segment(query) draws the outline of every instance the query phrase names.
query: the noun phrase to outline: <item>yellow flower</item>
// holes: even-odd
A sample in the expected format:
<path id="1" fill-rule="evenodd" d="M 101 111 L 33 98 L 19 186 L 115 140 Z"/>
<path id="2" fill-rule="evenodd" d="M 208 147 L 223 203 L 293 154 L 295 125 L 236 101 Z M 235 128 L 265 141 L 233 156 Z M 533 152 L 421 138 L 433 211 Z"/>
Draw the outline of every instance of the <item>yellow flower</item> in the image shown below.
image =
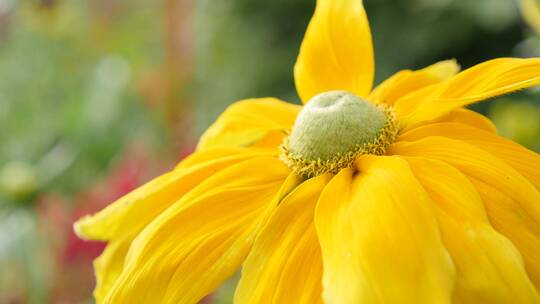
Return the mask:
<path id="1" fill-rule="evenodd" d="M 470 104 L 513 91 L 540 84 L 540 58 L 526 59 L 504 58 L 486 62 L 459 73 L 455 61 L 444 61 L 417 71 L 401 71 L 372 90 L 374 67 L 370 30 L 361 0 L 319 0 L 303 42 L 294 72 L 297 91 L 306 106 L 298 106 L 270 98 L 244 100 L 229 107 L 202 137 L 196 153 L 180 163 L 174 170 L 146 184 L 95 215 L 81 219 L 74 228 L 81 237 L 109 241 L 106 251 L 94 262 L 98 281 L 95 293 L 98 303 L 196 303 L 242 267 L 242 274 L 234 296 L 237 303 L 540 303 L 540 155 L 497 135 L 491 122 L 481 115 L 463 108 Z"/>

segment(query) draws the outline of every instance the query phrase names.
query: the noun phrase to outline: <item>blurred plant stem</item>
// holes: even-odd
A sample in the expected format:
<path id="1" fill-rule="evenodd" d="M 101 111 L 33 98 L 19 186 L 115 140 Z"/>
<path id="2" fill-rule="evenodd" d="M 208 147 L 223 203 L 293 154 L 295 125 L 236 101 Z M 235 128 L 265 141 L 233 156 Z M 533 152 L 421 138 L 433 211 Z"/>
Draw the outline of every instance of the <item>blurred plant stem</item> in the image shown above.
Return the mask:
<path id="1" fill-rule="evenodd" d="M 192 71 L 191 60 L 191 20 L 192 4 L 192 0 L 165 0 L 163 8 L 163 16 L 165 37 L 164 41 L 165 47 L 165 60 L 163 68 L 164 81 L 163 106 L 170 135 L 170 140 L 172 151 L 178 151 L 185 146 L 188 140 L 189 129 L 189 118 L 188 95 L 185 88 L 186 84 L 190 82 L 190 76 Z"/>

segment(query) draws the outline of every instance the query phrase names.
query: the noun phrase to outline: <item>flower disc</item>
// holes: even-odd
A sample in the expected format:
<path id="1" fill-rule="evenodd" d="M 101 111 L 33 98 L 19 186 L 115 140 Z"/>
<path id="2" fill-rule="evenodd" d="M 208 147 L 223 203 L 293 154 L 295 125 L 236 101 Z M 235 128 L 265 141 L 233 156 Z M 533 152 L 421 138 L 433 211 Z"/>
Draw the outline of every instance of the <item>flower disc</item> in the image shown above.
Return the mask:
<path id="1" fill-rule="evenodd" d="M 382 154 L 397 134 L 397 125 L 392 111 L 388 108 L 378 106 L 365 101 L 351 93 L 343 91 L 331 91 L 314 96 L 298 115 L 291 133 L 282 146 L 282 160 L 300 175 L 311 177 L 330 172 L 335 173 L 341 169 L 350 166 L 360 154 Z"/>

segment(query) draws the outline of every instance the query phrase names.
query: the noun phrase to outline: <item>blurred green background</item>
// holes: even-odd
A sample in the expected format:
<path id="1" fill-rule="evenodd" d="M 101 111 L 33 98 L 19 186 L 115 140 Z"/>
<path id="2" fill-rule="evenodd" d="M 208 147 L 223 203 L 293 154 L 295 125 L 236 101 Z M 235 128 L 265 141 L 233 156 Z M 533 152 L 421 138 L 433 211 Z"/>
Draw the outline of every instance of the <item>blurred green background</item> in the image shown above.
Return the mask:
<path id="1" fill-rule="evenodd" d="M 0 303 L 92 303 L 91 294 L 94 283 L 91 262 L 103 248 L 103 244 L 82 242 L 73 235 L 70 225 L 80 216 L 97 210 L 151 178 L 169 169 L 194 148 L 197 138 L 230 102 L 250 97 L 274 96 L 293 102 L 299 102 L 293 85 L 292 70 L 300 43 L 315 4 L 314 0 L 164 0 L 160 1 L 82 0 L 0 0 Z M 492 58 L 508 56 L 527 57 L 540 55 L 540 35 L 533 30 L 535 19 L 528 7 L 525 19 L 516 0 L 364 0 L 371 24 L 376 53 L 377 83 L 399 70 L 420 68 L 443 59 L 456 58 L 464 68 Z M 540 151 L 540 91 L 531 89 L 476 105 L 474 109 L 490 116 L 501 134 L 535 150 Z M 231 289 L 225 286 L 207 301 L 228 304 Z"/>

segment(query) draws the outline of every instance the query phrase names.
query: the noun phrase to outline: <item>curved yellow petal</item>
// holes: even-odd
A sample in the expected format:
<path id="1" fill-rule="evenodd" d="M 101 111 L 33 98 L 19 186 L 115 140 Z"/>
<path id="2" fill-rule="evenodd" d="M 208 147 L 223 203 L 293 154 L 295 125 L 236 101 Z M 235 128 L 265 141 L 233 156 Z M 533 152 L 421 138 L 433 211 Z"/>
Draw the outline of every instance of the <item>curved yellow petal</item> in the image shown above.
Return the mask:
<path id="1" fill-rule="evenodd" d="M 414 142 L 398 142 L 390 147 L 390 153 L 400 155 L 425 157 L 440 160 L 448 163 L 457 168 L 468 176 L 478 179 L 485 182 L 506 193 L 507 192 L 518 201 L 527 213 L 532 217 L 540 222 L 540 193 L 530 182 L 508 165 L 496 157 L 489 153 L 466 142 L 443 137 L 434 136 L 428 137 Z"/>
<path id="2" fill-rule="evenodd" d="M 455 60 L 445 60 L 416 71 L 406 70 L 401 71 L 395 74 L 383 82 L 375 88 L 368 98 L 371 101 L 375 103 L 384 103 L 389 105 L 393 105 L 395 101 L 404 96 L 420 89 L 443 81 L 453 76 L 461 69 Z"/>
<path id="3" fill-rule="evenodd" d="M 218 159 L 229 157 L 238 157 L 245 156 L 249 158 L 261 157 L 270 156 L 277 156 L 280 152 L 273 148 L 266 148 L 252 147 L 248 148 L 236 147 L 220 147 L 218 148 L 205 149 L 204 151 L 197 151 L 183 159 L 175 168 L 175 171 L 181 169 L 187 169 L 187 168 Z"/>
<path id="4" fill-rule="evenodd" d="M 479 190 L 491 222 L 496 229 L 514 243 L 524 258 L 526 269 L 535 285 L 540 286 L 540 263 L 537 258 L 540 254 L 540 203 L 540 193 L 530 182 L 508 165 L 488 152 L 462 141 L 441 137 L 429 137 L 413 142 L 400 142 L 393 145 L 389 152 L 393 154 L 421 157 L 443 161 L 458 169 L 468 177 Z"/>
<path id="5" fill-rule="evenodd" d="M 520 252 L 524 260 L 529 277 L 535 285 L 540 293 L 540 261 L 537 256 L 540 256 L 540 226 L 538 220 L 534 219 L 524 211 L 519 202 L 512 195 L 500 190 L 494 186 L 475 178 L 471 178 L 471 181 L 479 192 L 486 209 L 490 222 L 494 228 L 509 239 Z"/>
<path id="6" fill-rule="evenodd" d="M 425 123 L 429 124 L 441 122 L 453 122 L 462 124 L 488 132 L 493 133 L 497 133 L 497 129 L 491 120 L 483 115 L 477 112 L 463 108 L 459 109 L 456 109 L 449 113 L 429 122 Z M 420 126 L 424 125 L 424 124 L 420 124 Z"/>
<path id="7" fill-rule="evenodd" d="M 168 206 L 166 201 L 160 201 L 160 196 L 155 196 L 157 203 L 147 198 L 143 204 L 142 200 L 135 203 L 125 204 L 125 198 L 121 199 L 115 204 L 107 208 L 93 217 L 87 217 L 76 225 L 80 235 L 85 237 L 104 238 L 111 239 L 103 253 L 93 262 L 96 276 L 96 287 L 93 293 L 97 303 L 102 303 L 105 297 L 122 271 L 126 254 L 135 234 L 139 232 L 143 226 L 150 222 L 159 212 Z M 251 149 L 237 148 L 226 148 L 210 150 L 193 154 L 179 164 L 175 172 L 182 168 L 195 166 L 201 163 L 212 161 L 212 168 L 216 170 L 220 168 L 219 164 L 223 161 L 228 162 L 232 160 L 241 161 L 250 158 L 273 155 L 267 151 L 255 152 Z M 185 178 L 196 176 L 188 174 L 181 176 L 179 182 L 165 187 L 161 191 L 166 191 L 178 187 L 178 183 L 185 182 Z M 199 166 L 197 170 L 202 170 L 207 166 Z M 153 208 L 153 212 L 147 212 L 146 208 Z M 146 217 L 132 218 L 138 215 L 145 215 Z M 223 159 L 218 162 L 211 160 L 219 158 Z M 124 223 L 123 219 L 132 219 Z M 242 155 L 248 158 L 237 157 Z M 223 160 L 224 156 L 229 160 Z"/>
<path id="8" fill-rule="evenodd" d="M 174 202 L 179 199 L 186 193 L 210 176 L 227 167 L 240 162 L 261 156 L 261 153 L 235 153 L 230 149 L 222 149 L 217 152 L 210 150 L 197 153 L 186 161 L 192 164 L 186 168 L 181 167 L 158 177 L 116 201 L 92 216 L 86 216 L 78 220 L 74 226 L 77 235 L 85 239 L 108 240 L 134 234 L 138 232 Z"/>
<path id="9" fill-rule="evenodd" d="M 442 136 L 463 141 L 473 145 L 491 154 L 509 165 L 532 183 L 538 189 L 540 189 L 540 155 L 518 144 L 492 133 L 487 132 L 458 123 L 437 123 L 427 125 L 413 129 L 399 136 L 398 141 L 416 141 L 429 136 Z"/>
<path id="10" fill-rule="evenodd" d="M 124 261 L 133 237 L 128 236 L 122 238 L 116 239 L 109 242 L 103 252 L 94 262 L 94 268 L 96 279 L 96 286 L 93 293 L 97 304 L 103 303 L 104 299 L 116 280 L 120 275 L 123 269 Z"/>
<path id="11" fill-rule="evenodd" d="M 450 303 L 455 274 L 455 270 L 449 255 L 441 241 L 437 222 L 431 206 L 431 200 L 416 180 L 406 162 L 398 157 L 362 156 L 357 162 L 359 173 L 353 178 L 351 169 L 345 169 L 332 179 L 322 193 L 316 210 L 315 221 L 323 257 L 323 296 L 325 303 Z"/>
<path id="12" fill-rule="evenodd" d="M 540 299 L 526 272 L 521 255 L 510 241 L 495 231 L 491 226 L 485 211 L 481 198 L 473 184 L 461 172 L 445 163 L 423 158 L 406 158 L 413 172 L 434 203 L 443 242 L 449 252 L 456 267 L 457 273 L 456 283 L 453 298 L 456 303 L 538 303 Z"/>
<path id="13" fill-rule="evenodd" d="M 316 9 L 307 29 L 294 70 L 296 89 L 302 101 L 306 103 L 314 96 L 320 93 L 333 90 L 345 90 L 356 94 L 362 97 L 367 97 L 371 89 L 374 75 L 374 63 L 371 36 L 368 20 L 361 0 L 317 0 Z"/>
<path id="14" fill-rule="evenodd" d="M 201 137 L 196 150 L 200 150 L 219 147 L 246 147 L 255 145 L 266 137 L 272 135 L 277 138 L 272 142 L 266 144 L 272 147 L 276 147 L 280 144 L 282 139 L 292 127 L 301 106 L 292 104 L 273 98 L 260 98 L 258 99 L 249 99 L 237 102 L 228 107 Z"/>
<path id="15" fill-rule="evenodd" d="M 307 304 L 322 303 L 321 293 L 322 264 L 320 249 L 313 222 L 316 203 L 322 190 L 329 179 L 329 175 L 323 175 L 306 181 L 299 186 L 283 200 L 258 236 L 249 255 L 244 264 L 240 281 L 236 290 L 234 302 L 238 304 L 247 303 L 303 303 Z"/>
<path id="16" fill-rule="evenodd" d="M 255 235 L 268 213 L 287 192 L 296 184 L 289 181 L 290 170 L 276 158 L 258 158 L 253 160 L 243 162 L 221 171 L 203 182 L 162 213 L 140 233 L 133 242 L 127 255 L 123 271 L 106 298 L 105 303 L 195 303 L 212 291 L 224 280 L 233 274 L 250 250 Z"/>
<path id="17" fill-rule="evenodd" d="M 460 73 L 448 80 L 437 85 L 427 87 L 413 94 L 406 95 L 395 103 L 395 110 L 403 127 L 408 128 L 424 121 L 432 120 L 464 106 L 493 97 L 540 84 L 540 58 L 523 59 L 511 58 L 499 58 L 479 64 Z"/>

